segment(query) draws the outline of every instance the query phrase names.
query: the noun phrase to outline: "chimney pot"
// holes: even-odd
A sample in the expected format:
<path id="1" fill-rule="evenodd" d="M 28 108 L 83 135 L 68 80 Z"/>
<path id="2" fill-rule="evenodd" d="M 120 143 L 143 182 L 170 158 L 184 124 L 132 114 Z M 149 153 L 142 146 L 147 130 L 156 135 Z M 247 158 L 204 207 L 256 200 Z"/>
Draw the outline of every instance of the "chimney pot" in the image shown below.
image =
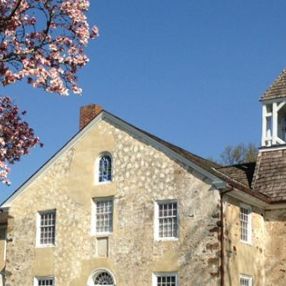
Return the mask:
<path id="1" fill-rule="evenodd" d="M 89 104 L 91 105 L 87 105 L 80 108 L 80 130 L 81 130 L 87 125 L 103 110 L 101 106 L 99 105 L 93 104 Z"/>

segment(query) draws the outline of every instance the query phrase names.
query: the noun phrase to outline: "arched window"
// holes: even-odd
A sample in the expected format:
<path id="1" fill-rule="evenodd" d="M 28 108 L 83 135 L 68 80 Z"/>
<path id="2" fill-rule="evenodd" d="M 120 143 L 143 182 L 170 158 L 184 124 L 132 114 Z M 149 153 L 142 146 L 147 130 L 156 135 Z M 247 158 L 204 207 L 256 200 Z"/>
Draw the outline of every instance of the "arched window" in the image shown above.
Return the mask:
<path id="1" fill-rule="evenodd" d="M 100 272 L 99 272 L 94 275 L 94 285 L 97 286 L 107 285 L 110 286 L 115 286 L 114 281 L 112 277 L 108 272 L 104 271 Z"/>
<path id="2" fill-rule="evenodd" d="M 110 155 L 109 154 L 105 154 L 101 156 L 99 160 L 99 164 L 98 181 L 101 182 L 107 182 L 112 180 L 112 159 Z"/>
<path id="3" fill-rule="evenodd" d="M 93 272 L 89 277 L 87 282 L 87 286 L 116 286 L 116 283 L 114 275 L 106 269 L 102 268 L 104 269 L 98 269 Z"/>

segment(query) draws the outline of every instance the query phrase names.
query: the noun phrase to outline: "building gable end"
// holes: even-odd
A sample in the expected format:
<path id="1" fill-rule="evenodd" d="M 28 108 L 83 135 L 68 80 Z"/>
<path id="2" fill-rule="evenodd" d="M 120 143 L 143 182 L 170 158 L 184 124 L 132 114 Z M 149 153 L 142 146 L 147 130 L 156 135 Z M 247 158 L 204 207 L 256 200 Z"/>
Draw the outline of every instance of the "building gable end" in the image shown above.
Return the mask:
<path id="1" fill-rule="evenodd" d="M 14 199 L 20 195 L 36 178 L 44 172 L 61 156 L 87 134 L 89 130 L 93 128 L 99 121 L 103 120 L 117 128 L 118 128 L 134 136 L 138 140 L 150 145 L 156 149 L 162 152 L 169 157 L 175 160 L 177 160 L 194 170 L 199 174 L 209 179 L 214 186 L 219 189 L 225 187 L 226 183 L 218 177 L 198 165 L 187 158 L 178 153 L 164 145 L 140 130 L 119 118 L 105 111 L 103 111 L 95 117 L 86 127 L 81 130 L 73 137 L 56 153 L 43 165 L 27 180 L 5 201 L 2 203 L 1 208 L 9 208 Z"/>

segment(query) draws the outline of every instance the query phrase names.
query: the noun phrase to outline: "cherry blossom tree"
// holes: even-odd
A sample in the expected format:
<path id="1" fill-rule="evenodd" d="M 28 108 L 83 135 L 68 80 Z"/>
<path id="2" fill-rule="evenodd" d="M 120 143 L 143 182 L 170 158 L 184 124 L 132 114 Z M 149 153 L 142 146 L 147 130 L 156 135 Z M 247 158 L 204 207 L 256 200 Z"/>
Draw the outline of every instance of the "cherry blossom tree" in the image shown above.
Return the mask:
<path id="1" fill-rule="evenodd" d="M 28 154 L 30 148 L 39 143 L 39 138 L 34 135 L 33 129 L 29 127 L 28 123 L 22 120 L 21 115 L 25 115 L 25 112 L 20 112 L 18 107 L 14 105 L 9 97 L 0 97 L 0 181 L 6 184 L 11 184 L 7 177 L 10 170 L 7 164 L 12 164 L 19 160 L 22 155 Z"/>
<path id="2" fill-rule="evenodd" d="M 94 38 L 99 34 L 96 27 L 90 28 L 87 20 L 86 13 L 89 7 L 89 0 L 0 0 L 0 83 L 5 86 L 21 80 L 25 80 L 34 87 L 41 88 L 49 92 L 57 93 L 61 95 L 68 95 L 70 91 L 80 95 L 82 91 L 77 84 L 77 76 L 79 69 L 86 65 L 88 58 L 84 51 L 90 39 Z M 26 122 L 22 121 L 18 107 L 14 105 L 8 97 L 1 97 L 0 103 L 0 181 L 7 183 L 7 175 L 9 171 L 8 164 L 15 162 L 32 147 L 39 142 Z"/>

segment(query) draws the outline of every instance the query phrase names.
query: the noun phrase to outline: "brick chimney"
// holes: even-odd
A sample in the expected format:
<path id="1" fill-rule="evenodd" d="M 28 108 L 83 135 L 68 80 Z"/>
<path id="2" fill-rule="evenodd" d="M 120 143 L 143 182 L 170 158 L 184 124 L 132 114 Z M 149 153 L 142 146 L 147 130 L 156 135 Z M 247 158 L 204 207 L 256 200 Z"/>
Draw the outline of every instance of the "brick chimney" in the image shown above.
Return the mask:
<path id="1" fill-rule="evenodd" d="M 89 104 L 91 105 L 84 106 L 80 108 L 80 130 L 84 128 L 87 124 L 88 125 L 91 120 L 92 120 L 103 110 L 101 106 L 99 105 L 93 104 Z"/>

